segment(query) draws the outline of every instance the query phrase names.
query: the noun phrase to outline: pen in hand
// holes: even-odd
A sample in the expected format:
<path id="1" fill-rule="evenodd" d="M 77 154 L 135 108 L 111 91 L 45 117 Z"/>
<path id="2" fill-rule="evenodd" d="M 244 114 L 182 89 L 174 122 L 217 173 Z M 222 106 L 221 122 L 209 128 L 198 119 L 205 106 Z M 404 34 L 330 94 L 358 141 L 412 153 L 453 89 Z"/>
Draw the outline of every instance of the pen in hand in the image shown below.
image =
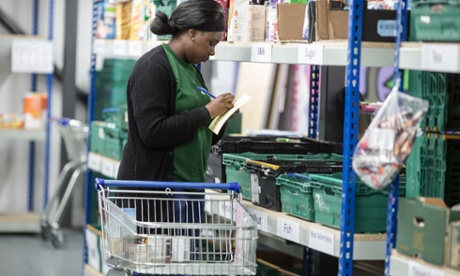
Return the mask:
<path id="1" fill-rule="evenodd" d="M 199 86 L 197 86 L 197 89 L 204 94 L 208 95 L 209 96 L 214 99 L 217 97 L 213 95 L 204 88 Z"/>

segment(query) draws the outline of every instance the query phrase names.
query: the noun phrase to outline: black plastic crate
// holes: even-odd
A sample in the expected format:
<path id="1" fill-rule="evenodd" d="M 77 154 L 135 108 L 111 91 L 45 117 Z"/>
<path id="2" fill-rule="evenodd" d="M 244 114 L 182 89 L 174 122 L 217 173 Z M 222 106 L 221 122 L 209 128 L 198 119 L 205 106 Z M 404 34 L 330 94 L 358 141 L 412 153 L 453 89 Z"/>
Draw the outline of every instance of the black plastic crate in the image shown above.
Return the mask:
<path id="1" fill-rule="evenodd" d="M 211 152 L 208 159 L 206 175 L 207 181 L 218 183 L 225 183 L 226 181 L 225 169 L 222 163 L 222 153 L 242 153 L 249 152 L 256 153 L 279 154 L 309 154 L 328 153 L 342 154 L 343 149 L 343 145 L 339 143 L 323 141 L 309 138 L 261 136 L 256 136 L 252 137 L 246 136 L 224 136 L 217 144 L 212 146 Z"/>
<path id="2" fill-rule="evenodd" d="M 328 174 L 342 171 L 342 156 L 334 154 L 316 154 L 309 157 L 313 160 L 268 160 L 264 162 L 253 160 L 248 160 L 246 166 L 246 170 L 250 172 L 252 176 L 251 179 L 252 202 L 255 204 L 270 210 L 277 211 L 282 211 L 280 186 L 276 184 L 276 179 L 281 175 L 287 173 L 317 173 Z"/>

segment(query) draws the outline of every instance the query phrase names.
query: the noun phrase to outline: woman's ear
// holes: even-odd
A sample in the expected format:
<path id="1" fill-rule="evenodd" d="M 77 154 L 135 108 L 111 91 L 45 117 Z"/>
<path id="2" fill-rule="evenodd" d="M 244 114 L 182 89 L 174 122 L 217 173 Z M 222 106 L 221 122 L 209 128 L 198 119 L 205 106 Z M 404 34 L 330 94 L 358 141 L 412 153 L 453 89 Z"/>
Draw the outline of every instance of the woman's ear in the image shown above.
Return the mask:
<path id="1" fill-rule="evenodd" d="M 188 34 L 191 40 L 194 41 L 195 39 L 196 33 L 197 35 L 197 30 L 195 29 L 189 29 L 188 32 Z"/>

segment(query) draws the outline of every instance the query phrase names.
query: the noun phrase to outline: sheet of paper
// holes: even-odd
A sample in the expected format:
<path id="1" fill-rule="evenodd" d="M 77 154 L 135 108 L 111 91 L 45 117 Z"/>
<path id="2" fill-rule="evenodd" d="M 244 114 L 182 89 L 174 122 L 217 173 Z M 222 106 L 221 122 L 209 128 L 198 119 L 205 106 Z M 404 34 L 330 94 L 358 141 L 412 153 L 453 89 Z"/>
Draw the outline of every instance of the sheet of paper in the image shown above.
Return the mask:
<path id="1" fill-rule="evenodd" d="M 217 117 L 210 123 L 209 128 L 212 131 L 217 135 L 225 123 L 230 117 L 233 113 L 245 104 L 252 98 L 246 94 L 245 94 L 237 100 L 234 104 L 234 107 L 222 115 L 221 115 Z"/>

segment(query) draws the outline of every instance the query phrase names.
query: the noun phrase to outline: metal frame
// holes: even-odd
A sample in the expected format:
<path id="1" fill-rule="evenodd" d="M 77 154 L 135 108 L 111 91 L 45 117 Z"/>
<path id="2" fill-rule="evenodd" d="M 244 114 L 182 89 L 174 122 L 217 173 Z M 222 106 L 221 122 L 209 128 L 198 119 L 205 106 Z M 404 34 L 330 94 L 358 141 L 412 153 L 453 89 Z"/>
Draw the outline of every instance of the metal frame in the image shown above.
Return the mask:
<path id="1" fill-rule="evenodd" d="M 44 209 L 47 206 L 49 194 L 49 171 L 50 149 L 51 123 L 50 121 L 51 113 L 52 102 L 52 98 L 53 78 L 54 74 L 52 72 L 47 75 L 47 95 L 48 93 L 47 102 L 46 139 L 45 140 L 45 161 L 44 184 L 44 190 L 43 205 Z M 48 38 L 51 42 L 53 40 L 54 20 L 54 0 L 49 0 L 49 15 L 48 34 Z"/>
<path id="2" fill-rule="evenodd" d="M 34 190 L 35 160 L 35 142 L 30 140 L 29 146 L 28 179 L 27 207 L 28 211 L 33 211 L 34 207 Z M 38 4 L 38 0 L 33 0 L 32 19 L 32 35 L 38 35 L 38 9 L 39 11 Z M 31 91 L 36 91 L 37 83 L 37 74 L 31 74 Z"/>
<path id="3" fill-rule="evenodd" d="M 390 189 L 388 201 L 387 218 L 387 228 L 385 268 L 385 275 L 390 276 L 390 263 L 391 251 L 396 247 L 397 225 L 398 199 L 399 195 L 399 180 L 397 177 L 394 182 L 390 185 Z M 407 40 L 407 8 L 408 0 L 400 0 L 399 3 L 397 13 L 396 37 L 394 61 L 394 81 L 395 85 L 400 78 L 400 84 L 399 91 L 404 91 L 404 70 L 401 70 L 399 64 L 401 43 Z"/>
<path id="4" fill-rule="evenodd" d="M 358 140 L 359 96 L 360 71 L 362 30 L 362 21 L 364 5 L 363 0 L 350 0 L 348 35 L 348 53 L 346 71 L 346 86 L 344 128 L 343 173 L 342 202 L 340 255 L 339 264 L 339 275 L 344 275 L 351 276 L 353 272 L 353 255 L 354 235 L 355 213 L 356 181 L 356 175 L 352 168 L 351 158 Z"/>
<path id="5" fill-rule="evenodd" d="M 309 100 L 309 114 L 310 112 L 309 121 L 309 126 L 308 130 L 310 138 L 318 138 L 318 127 L 319 121 L 318 123 L 319 113 L 319 85 L 320 77 L 319 79 L 320 71 L 320 65 L 310 65 L 310 84 L 309 91 L 310 89 Z"/>
<path id="6" fill-rule="evenodd" d="M 88 120 L 88 126 L 90 127 L 91 123 L 95 117 L 95 111 L 94 111 L 96 95 L 96 56 L 93 50 L 91 50 L 90 77 L 90 87 L 88 97 L 88 112 L 87 116 Z M 86 233 L 85 229 L 87 224 L 91 223 L 92 199 L 92 194 L 94 190 L 94 186 L 92 185 L 93 179 L 93 172 L 89 169 L 86 170 L 85 193 L 84 200 L 85 204 L 84 223 L 83 229 L 84 241 Z M 98 15 L 98 0 L 93 0 L 92 19 L 92 25 L 91 48 L 95 44 L 93 43 L 96 36 L 96 32 Z M 85 265 L 88 261 L 88 255 L 86 241 L 83 244 L 83 262 Z M 87 151 L 89 155 L 91 145 L 91 141 L 90 137 L 91 133 L 89 128 L 87 143 Z"/>

